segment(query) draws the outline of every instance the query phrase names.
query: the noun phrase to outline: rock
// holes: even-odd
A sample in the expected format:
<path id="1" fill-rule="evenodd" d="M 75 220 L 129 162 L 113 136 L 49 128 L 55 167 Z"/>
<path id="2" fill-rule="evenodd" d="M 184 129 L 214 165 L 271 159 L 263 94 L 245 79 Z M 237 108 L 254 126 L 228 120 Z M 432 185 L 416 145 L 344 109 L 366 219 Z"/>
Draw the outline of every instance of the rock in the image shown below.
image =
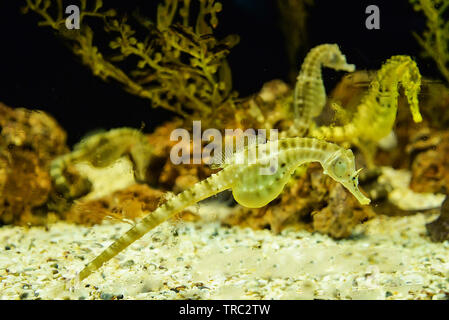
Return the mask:
<path id="1" fill-rule="evenodd" d="M 66 140 L 66 134 L 52 117 L 41 111 L 34 111 L 21 108 L 13 109 L 0 102 L 0 125 L 1 129 L 0 138 L 0 223 L 21 223 L 42 223 L 42 218 L 36 213 L 38 207 L 44 205 L 52 188 L 51 180 L 47 170 L 50 161 L 55 157 L 67 151 Z"/>
<path id="2" fill-rule="evenodd" d="M 429 234 L 432 241 L 437 242 L 442 242 L 449 239 L 449 197 L 446 198 L 442 205 L 441 210 L 440 216 L 434 221 L 430 223 L 426 224 L 426 228 Z"/>
<path id="3" fill-rule="evenodd" d="M 100 299 L 105 300 L 111 300 L 115 297 L 114 294 L 106 293 L 102 292 L 100 295 Z"/>
<path id="4" fill-rule="evenodd" d="M 410 184 L 410 188 L 414 191 L 419 192 L 429 192 L 436 193 L 440 192 L 445 188 L 449 191 L 449 159 L 447 155 L 449 154 L 449 132 L 445 131 L 434 131 L 433 133 L 429 133 L 425 140 L 429 142 L 425 148 L 424 148 L 422 140 L 414 143 L 420 147 L 413 148 L 413 145 L 408 148 L 411 152 L 417 153 L 413 160 L 411 168 L 412 172 L 412 176 Z"/>
<path id="5" fill-rule="evenodd" d="M 350 236 L 355 226 L 374 217 L 375 215 L 371 208 L 366 206 L 361 206 L 356 203 L 357 201 L 341 184 L 337 184 L 329 191 L 329 196 L 328 205 L 321 210 L 313 214 L 313 230 L 330 236 L 333 238 L 338 239 L 345 238 Z"/>
<path id="6" fill-rule="evenodd" d="M 134 220 L 142 216 L 143 212 L 149 212 L 155 210 L 163 197 L 163 192 L 142 184 L 136 184 L 127 188 L 113 192 L 113 193 L 94 200 L 82 200 L 76 201 L 69 211 L 65 214 L 65 218 L 71 222 L 90 225 L 101 223 L 107 217 L 115 220 L 124 221 Z"/>
<path id="7" fill-rule="evenodd" d="M 59 125 L 54 118 L 42 111 L 38 110 L 32 110 L 21 108 L 13 109 L 5 105 L 0 102 L 1 147 L 10 147 L 14 146 L 23 149 L 29 150 L 36 154 L 39 161 L 45 164 L 57 156 L 68 151 L 66 144 L 66 133 Z"/>

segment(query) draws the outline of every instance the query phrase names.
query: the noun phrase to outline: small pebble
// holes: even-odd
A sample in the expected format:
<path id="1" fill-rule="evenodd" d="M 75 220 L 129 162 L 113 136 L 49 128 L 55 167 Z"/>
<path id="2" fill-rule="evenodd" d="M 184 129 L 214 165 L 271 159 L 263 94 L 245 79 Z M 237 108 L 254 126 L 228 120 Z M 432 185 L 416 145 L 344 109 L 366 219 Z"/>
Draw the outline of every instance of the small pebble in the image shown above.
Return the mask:
<path id="1" fill-rule="evenodd" d="M 105 293 L 101 293 L 100 298 L 103 300 L 112 300 L 114 296 L 113 294 Z"/>

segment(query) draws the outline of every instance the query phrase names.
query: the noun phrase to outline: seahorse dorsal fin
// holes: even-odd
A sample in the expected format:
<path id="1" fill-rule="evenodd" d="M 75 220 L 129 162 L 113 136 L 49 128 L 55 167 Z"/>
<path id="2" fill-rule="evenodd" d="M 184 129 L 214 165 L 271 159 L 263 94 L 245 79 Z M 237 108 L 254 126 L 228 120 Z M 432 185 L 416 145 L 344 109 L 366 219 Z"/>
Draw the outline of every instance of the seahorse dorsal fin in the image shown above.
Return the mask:
<path id="1" fill-rule="evenodd" d="M 266 138 L 262 135 L 250 134 L 246 134 L 240 137 L 232 136 L 228 136 L 223 139 L 224 141 L 223 151 L 218 153 L 219 154 L 214 154 L 211 165 L 210 165 L 212 169 L 224 168 L 227 165 L 233 162 L 236 154 L 240 153 L 246 149 L 252 148 L 257 145 L 266 143 Z M 247 139 L 244 138 L 247 137 Z"/>

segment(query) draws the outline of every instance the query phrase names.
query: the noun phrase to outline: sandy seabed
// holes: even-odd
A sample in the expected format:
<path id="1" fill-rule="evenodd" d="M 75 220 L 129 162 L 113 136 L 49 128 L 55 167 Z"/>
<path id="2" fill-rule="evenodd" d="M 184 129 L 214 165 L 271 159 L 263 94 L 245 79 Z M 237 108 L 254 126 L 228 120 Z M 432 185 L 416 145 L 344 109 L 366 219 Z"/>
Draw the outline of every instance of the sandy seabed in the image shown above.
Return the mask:
<path id="1" fill-rule="evenodd" d="M 360 226 L 350 239 L 336 241 L 324 235 L 288 229 L 277 236 L 267 230 L 257 231 L 247 228 L 221 226 L 219 216 L 228 209 L 216 202 L 201 206 L 200 215 L 209 217 L 196 222 L 170 221 L 151 231 L 74 288 L 67 290 L 67 283 L 92 259 L 128 229 L 128 224 L 107 223 L 91 227 L 86 227 L 59 222 L 46 227 L 24 227 L 4 226 L 0 228 L 0 299 L 315 299 L 449 299 L 449 242 L 431 243 L 426 233 L 425 223 L 435 219 L 435 215 L 418 214 L 404 217 L 392 217 L 380 216 Z"/>

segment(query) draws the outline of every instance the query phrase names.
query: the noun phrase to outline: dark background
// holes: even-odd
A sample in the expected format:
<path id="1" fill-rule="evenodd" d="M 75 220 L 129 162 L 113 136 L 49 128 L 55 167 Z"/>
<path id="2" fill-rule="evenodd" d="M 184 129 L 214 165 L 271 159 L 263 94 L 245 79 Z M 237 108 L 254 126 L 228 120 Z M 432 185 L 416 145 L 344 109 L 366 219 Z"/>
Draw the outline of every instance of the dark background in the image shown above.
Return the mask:
<path id="1" fill-rule="evenodd" d="M 139 127 L 145 122 L 145 131 L 149 132 L 157 125 L 173 116 L 169 111 L 151 108 L 150 102 L 127 93 L 117 84 L 104 82 L 92 74 L 50 29 L 37 26 L 38 17 L 33 12 L 23 16 L 19 10 L 25 1 L 19 0 L 2 0 L 0 4 L 0 101 L 10 106 L 44 110 L 52 114 L 67 131 L 69 144 L 76 143 L 86 132 L 100 128 L 106 129 L 123 126 Z M 378 69 L 384 61 L 394 54 L 406 54 L 415 57 L 424 76 L 439 77 L 432 60 L 422 60 L 419 55 L 421 50 L 412 35 L 412 31 L 421 32 L 425 26 L 425 20 L 421 14 L 413 11 L 407 0 L 364 1 L 360 0 L 316 0 L 309 12 L 308 34 L 310 47 L 323 43 L 338 43 L 350 62 L 356 64 L 357 69 Z M 265 82 L 277 78 L 288 81 L 288 64 L 283 35 L 279 27 L 279 14 L 274 0 L 222 0 L 223 10 L 219 15 L 219 25 L 216 31 L 218 37 L 236 32 L 241 38 L 240 43 L 232 50 L 229 60 L 233 73 L 234 87 L 242 97 L 257 92 Z M 116 7 L 120 13 L 140 6 L 143 13 L 154 13 L 156 1 L 121 1 L 119 7 L 110 0 L 105 0 L 105 7 Z M 365 25 L 365 9 L 370 3 L 380 7 L 380 30 L 366 30 Z M 338 81 L 339 74 L 325 70 L 326 85 L 330 88 Z M 298 56 L 298 67 L 304 57 Z"/>

